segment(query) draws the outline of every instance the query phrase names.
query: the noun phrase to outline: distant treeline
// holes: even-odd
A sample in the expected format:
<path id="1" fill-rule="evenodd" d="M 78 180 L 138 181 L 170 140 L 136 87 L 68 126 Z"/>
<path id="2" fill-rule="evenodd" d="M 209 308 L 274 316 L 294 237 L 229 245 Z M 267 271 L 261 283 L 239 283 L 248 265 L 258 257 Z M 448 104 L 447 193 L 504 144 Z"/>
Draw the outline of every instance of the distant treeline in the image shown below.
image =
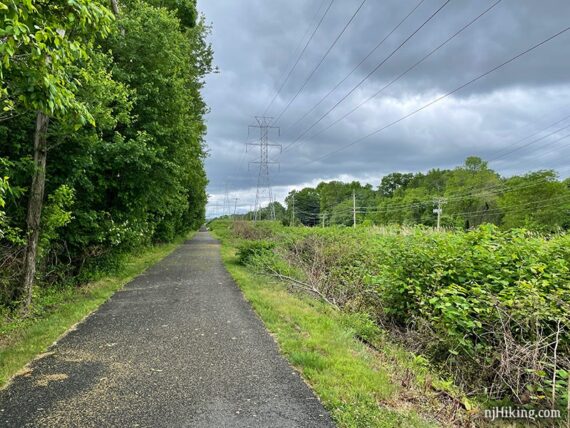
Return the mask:
<path id="1" fill-rule="evenodd" d="M 196 10 L 196 0 L 76 0 L 63 2 L 48 1 L 26 2 L 0 1 L 0 19 L 2 23 L 1 63 L 0 122 L 0 305 L 29 306 L 33 283 L 59 283 L 85 278 L 87 273 L 114 262 L 117 254 L 156 242 L 170 241 L 176 236 L 198 227 L 204 221 L 207 179 L 204 168 L 206 127 L 203 118 L 208 109 L 200 93 L 205 75 L 212 71 L 212 51 L 205 39 L 209 30 Z"/>
<path id="2" fill-rule="evenodd" d="M 391 224 L 436 226 L 437 215 L 434 211 L 439 203 L 442 208 L 441 225 L 445 227 L 470 229 L 484 223 L 491 223 L 506 229 L 519 227 L 546 232 L 570 229 L 570 179 L 561 181 L 555 171 L 543 170 L 506 178 L 489 168 L 486 162 L 477 157 L 469 157 L 462 166 L 449 170 L 433 169 L 426 173 L 404 173 L 394 172 L 383 177 L 377 188 L 357 182 L 345 183 L 336 181 L 320 183 L 316 188 L 308 188 L 290 192 L 285 201 L 285 207 L 278 202 L 273 203 L 276 219 L 286 224 L 302 224 L 307 226 L 326 225 L 353 225 L 353 206 L 356 206 L 356 223 L 384 225 Z M 270 219 L 270 208 L 263 208 L 259 214 L 262 219 Z M 242 217 L 252 218 L 252 212 Z"/>

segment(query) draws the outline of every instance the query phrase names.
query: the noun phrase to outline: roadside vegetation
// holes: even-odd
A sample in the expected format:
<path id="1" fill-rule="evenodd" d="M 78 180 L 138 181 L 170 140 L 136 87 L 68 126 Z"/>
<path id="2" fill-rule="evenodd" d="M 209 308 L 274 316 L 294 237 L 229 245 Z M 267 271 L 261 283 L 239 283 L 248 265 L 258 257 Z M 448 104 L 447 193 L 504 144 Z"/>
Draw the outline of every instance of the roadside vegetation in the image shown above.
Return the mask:
<path id="1" fill-rule="evenodd" d="M 426 427 L 453 424 L 462 424 L 468 420 L 462 402 L 462 394 L 428 370 L 426 361 L 385 340 L 381 330 L 364 314 L 344 313 L 333 309 L 329 305 L 302 294 L 292 294 L 285 283 L 254 271 L 241 263 L 232 239 L 216 226 L 216 234 L 223 237 L 222 255 L 228 270 L 276 340 L 282 352 L 314 390 L 339 427 L 405 426 L 410 427 Z"/>
<path id="2" fill-rule="evenodd" d="M 570 237 L 564 233 L 545 235 L 520 229 L 502 231 L 490 223 L 465 232 L 460 230 L 441 232 L 422 227 L 389 227 L 325 228 L 287 227 L 275 222 L 217 221 L 210 225 L 224 240 L 237 248 L 238 262 L 249 270 L 279 280 L 293 293 L 311 296 L 343 316 L 365 317 L 381 335 L 412 353 L 448 382 L 451 400 L 476 418 L 482 409 L 492 405 L 509 404 L 566 411 L 568 403 L 568 374 L 570 363 Z M 366 343 L 374 343 L 365 332 L 355 332 Z"/>
<path id="3" fill-rule="evenodd" d="M 209 30 L 197 12 L 195 0 L 75 0 L 65 2 L 43 1 L 0 1 L 1 42 L 0 47 L 0 309 L 2 323 L 11 323 L 43 311 L 45 296 L 58 300 L 56 289 L 66 295 L 101 273 L 114 272 L 125 256 L 156 244 L 172 242 L 204 223 L 207 181 L 204 168 L 206 127 L 203 116 L 208 109 L 201 95 L 204 76 L 212 71 L 212 52 L 206 40 Z"/>

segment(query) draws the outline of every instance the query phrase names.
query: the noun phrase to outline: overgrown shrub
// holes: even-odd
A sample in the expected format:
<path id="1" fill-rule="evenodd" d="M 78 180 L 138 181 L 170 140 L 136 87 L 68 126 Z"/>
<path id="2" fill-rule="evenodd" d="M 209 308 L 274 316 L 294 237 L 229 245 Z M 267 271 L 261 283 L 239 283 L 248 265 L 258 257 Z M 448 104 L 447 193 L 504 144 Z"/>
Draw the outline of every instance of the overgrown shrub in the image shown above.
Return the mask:
<path id="1" fill-rule="evenodd" d="M 261 256 L 265 253 L 271 251 L 275 247 L 275 243 L 269 241 L 263 240 L 256 241 L 246 241 L 241 244 L 239 248 L 237 253 L 240 264 L 247 264 L 255 257 Z"/>
<path id="2" fill-rule="evenodd" d="M 522 230 L 501 231 L 494 226 L 484 225 L 472 231 L 435 233 L 432 229 L 356 228 L 287 228 L 274 232 L 271 242 L 265 240 L 247 241 L 240 247 L 240 262 L 253 264 L 285 279 L 347 311 L 363 311 L 414 349 L 429 357 L 436 364 L 453 374 L 456 380 L 469 390 L 485 390 L 492 399 L 509 398 L 517 402 L 561 406 L 566 404 L 570 365 L 570 234 L 546 236 Z M 256 229 L 252 224 L 241 227 L 241 237 L 245 227 Z"/>

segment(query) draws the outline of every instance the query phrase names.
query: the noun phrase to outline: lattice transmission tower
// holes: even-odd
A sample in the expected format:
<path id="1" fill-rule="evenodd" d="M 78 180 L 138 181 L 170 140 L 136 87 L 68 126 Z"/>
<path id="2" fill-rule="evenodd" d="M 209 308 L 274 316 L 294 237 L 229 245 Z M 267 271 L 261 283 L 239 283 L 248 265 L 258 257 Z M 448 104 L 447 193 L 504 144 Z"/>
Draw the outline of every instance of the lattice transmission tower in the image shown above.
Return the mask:
<path id="1" fill-rule="evenodd" d="M 254 222 L 260 218 L 259 212 L 264 201 L 268 201 L 268 205 L 270 208 L 270 218 L 275 221 L 275 211 L 273 202 L 273 198 L 270 179 L 270 164 L 279 164 L 278 162 L 270 161 L 269 156 L 270 148 L 278 148 L 281 153 L 282 145 L 269 143 L 269 134 L 272 130 L 276 130 L 278 135 L 280 135 L 280 128 L 271 125 L 273 118 L 264 116 L 255 116 L 257 124 L 248 126 L 248 138 L 250 133 L 251 129 L 259 129 L 259 142 L 246 144 L 246 152 L 250 146 L 259 147 L 260 155 L 259 160 L 250 162 L 249 164 L 259 164 L 259 171 L 257 185 L 256 197 L 254 213 Z"/>

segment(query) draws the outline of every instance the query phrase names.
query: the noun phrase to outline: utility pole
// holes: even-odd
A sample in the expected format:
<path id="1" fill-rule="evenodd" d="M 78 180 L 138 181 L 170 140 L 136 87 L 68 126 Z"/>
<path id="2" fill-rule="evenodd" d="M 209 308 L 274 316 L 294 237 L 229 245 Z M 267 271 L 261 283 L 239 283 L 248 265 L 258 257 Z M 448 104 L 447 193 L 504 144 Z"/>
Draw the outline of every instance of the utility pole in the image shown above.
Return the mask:
<path id="1" fill-rule="evenodd" d="M 238 198 L 234 198 L 234 211 L 233 213 L 234 217 L 236 216 L 237 208 L 237 201 L 240 199 Z"/>
<path id="2" fill-rule="evenodd" d="M 445 204 L 446 200 L 443 198 L 438 198 L 433 202 L 438 205 L 436 206 L 438 207 L 433 210 L 433 213 L 437 214 L 437 231 L 440 231 L 441 222 L 441 218 L 443 211 L 443 205 Z"/>
<path id="3" fill-rule="evenodd" d="M 270 148 L 276 147 L 282 152 L 282 146 L 278 144 L 269 144 L 269 133 L 272 129 L 276 129 L 279 135 L 280 128 L 271 125 L 274 118 L 262 116 L 256 116 L 257 125 L 250 125 L 248 128 L 248 136 L 251 129 L 255 128 L 259 129 L 260 134 L 259 143 L 246 143 L 246 151 L 251 146 L 258 146 L 260 151 L 259 161 L 251 162 L 249 164 L 259 164 L 259 168 L 254 215 L 254 221 L 257 221 L 263 200 L 268 200 L 270 209 L 270 218 L 275 221 L 275 208 L 273 203 L 272 191 L 270 183 L 269 168 L 269 164 L 278 164 L 278 162 L 273 162 L 269 160 L 269 154 Z"/>
<path id="4" fill-rule="evenodd" d="M 355 229 L 356 225 L 356 201 L 355 190 L 353 190 L 353 226 Z"/>
<path id="5" fill-rule="evenodd" d="M 295 193 L 293 193 L 292 198 L 292 214 L 291 225 L 294 225 L 295 223 Z"/>

